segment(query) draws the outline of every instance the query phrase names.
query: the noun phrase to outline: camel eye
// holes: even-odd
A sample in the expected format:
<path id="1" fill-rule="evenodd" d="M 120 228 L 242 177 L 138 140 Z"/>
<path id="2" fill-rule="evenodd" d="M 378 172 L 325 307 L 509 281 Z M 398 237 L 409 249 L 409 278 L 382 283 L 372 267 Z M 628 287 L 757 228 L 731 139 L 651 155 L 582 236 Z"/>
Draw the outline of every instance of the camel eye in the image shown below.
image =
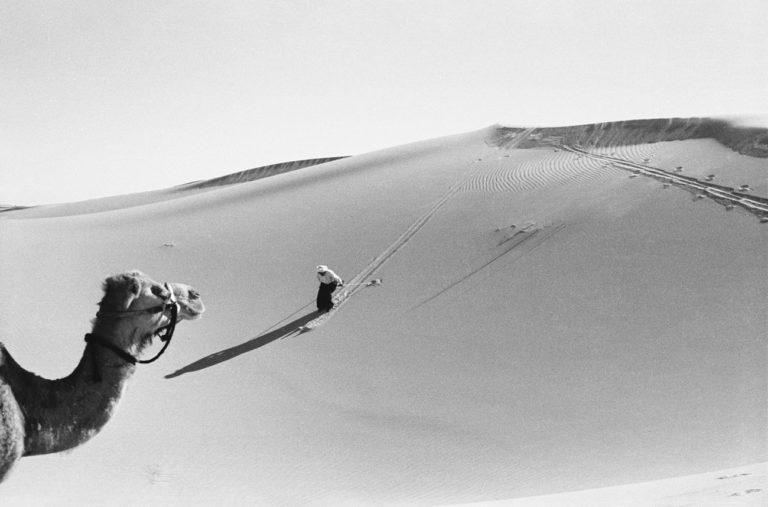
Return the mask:
<path id="1" fill-rule="evenodd" d="M 190 289 L 188 292 L 188 299 L 195 300 L 200 298 L 200 294 L 195 290 L 194 289 Z"/>
<path id="2" fill-rule="evenodd" d="M 167 299 L 169 296 L 168 291 L 164 288 L 160 286 L 152 286 L 151 291 L 154 295 L 163 299 Z"/>

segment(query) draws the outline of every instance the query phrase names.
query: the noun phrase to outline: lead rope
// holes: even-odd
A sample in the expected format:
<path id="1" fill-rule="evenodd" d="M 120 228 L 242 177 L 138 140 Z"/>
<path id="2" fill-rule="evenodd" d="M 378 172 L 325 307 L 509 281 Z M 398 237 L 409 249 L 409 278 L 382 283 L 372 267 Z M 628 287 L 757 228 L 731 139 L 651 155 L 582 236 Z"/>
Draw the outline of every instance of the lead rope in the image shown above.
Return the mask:
<path id="1" fill-rule="evenodd" d="M 165 342 L 165 343 L 156 356 L 148 360 L 136 360 L 137 363 L 144 364 L 148 364 L 157 360 L 166 350 L 169 346 L 174 333 L 178 314 L 178 305 L 172 291 L 172 296 L 171 300 L 174 304 L 171 308 L 171 321 L 167 328 L 168 330 L 165 336 L 160 339 Z"/>
<path id="2" fill-rule="evenodd" d="M 175 295 L 169 285 L 166 282 L 166 286 L 170 292 L 169 302 L 172 303 L 170 323 L 165 328 L 167 331 L 164 336 L 160 337 L 164 344 L 156 356 L 147 360 L 140 360 L 115 345 L 101 336 L 89 333 L 85 335 L 85 339 L 86 343 L 92 343 L 108 349 L 130 364 L 134 365 L 139 364 L 148 364 L 154 362 L 165 352 L 169 345 L 173 336 L 177 322 L 179 305 Z M 102 377 L 94 365 L 94 376 L 98 382 Z"/>

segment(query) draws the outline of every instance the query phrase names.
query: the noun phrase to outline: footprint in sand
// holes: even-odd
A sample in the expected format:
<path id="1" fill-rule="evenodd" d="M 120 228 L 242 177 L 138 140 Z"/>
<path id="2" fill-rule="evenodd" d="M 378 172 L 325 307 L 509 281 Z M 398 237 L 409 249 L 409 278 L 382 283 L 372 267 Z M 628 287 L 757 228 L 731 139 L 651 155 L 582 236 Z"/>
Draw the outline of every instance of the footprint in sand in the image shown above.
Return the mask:
<path id="1" fill-rule="evenodd" d="M 728 476 L 723 476 L 717 477 L 717 480 L 723 480 L 735 478 L 740 477 L 748 476 L 751 474 L 749 473 L 743 473 L 739 474 L 736 474 Z"/>
<path id="2" fill-rule="evenodd" d="M 748 489 L 741 493 L 737 492 L 730 495 L 728 496 L 731 497 L 738 497 L 746 495 L 758 493 L 762 491 L 761 489 L 757 488 L 750 488 L 752 489 Z"/>

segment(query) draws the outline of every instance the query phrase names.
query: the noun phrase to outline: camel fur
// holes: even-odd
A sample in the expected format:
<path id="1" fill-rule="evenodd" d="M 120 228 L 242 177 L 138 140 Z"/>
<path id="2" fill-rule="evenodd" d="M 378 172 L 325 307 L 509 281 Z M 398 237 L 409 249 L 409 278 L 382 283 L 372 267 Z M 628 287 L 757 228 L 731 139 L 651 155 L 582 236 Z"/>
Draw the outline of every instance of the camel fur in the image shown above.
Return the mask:
<path id="1" fill-rule="evenodd" d="M 80 362 L 69 376 L 54 380 L 45 379 L 22 368 L 0 342 L 0 481 L 4 480 L 14 465 L 21 457 L 59 452 L 77 447 L 95 436 L 114 414 L 127 382 L 137 367 L 102 345 L 87 342 Z M 139 271 L 132 271 L 108 278 L 104 283 L 104 295 L 99 305 L 99 313 L 93 321 L 92 334 L 96 334 L 136 358 L 151 343 L 156 333 L 170 322 L 169 312 L 143 313 L 134 311 L 155 307 L 166 301 L 171 296 L 166 286 L 153 280 Z M 168 283 L 178 302 L 178 321 L 197 319 L 205 309 L 198 292 L 186 284 Z M 127 311 L 136 313 L 118 313 Z"/>

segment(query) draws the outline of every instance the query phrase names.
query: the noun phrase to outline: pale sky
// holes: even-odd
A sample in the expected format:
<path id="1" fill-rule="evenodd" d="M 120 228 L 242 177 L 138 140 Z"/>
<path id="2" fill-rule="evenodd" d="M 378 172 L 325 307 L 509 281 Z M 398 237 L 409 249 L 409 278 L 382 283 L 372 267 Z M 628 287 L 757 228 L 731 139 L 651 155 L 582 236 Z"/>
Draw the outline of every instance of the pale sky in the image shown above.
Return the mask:
<path id="1" fill-rule="evenodd" d="M 652 117 L 767 114 L 768 27 L 763 0 L 491 1 L 480 0 L 400 1 L 112 1 L 6 0 L 0 4 L 0 203 L 25 205 L 71 201 L 161 188 L 269 164 L 298 159 L 357 154 L 414 141 L 478 129 L 496 123 L 515 125 L 557 125 Z"/>

